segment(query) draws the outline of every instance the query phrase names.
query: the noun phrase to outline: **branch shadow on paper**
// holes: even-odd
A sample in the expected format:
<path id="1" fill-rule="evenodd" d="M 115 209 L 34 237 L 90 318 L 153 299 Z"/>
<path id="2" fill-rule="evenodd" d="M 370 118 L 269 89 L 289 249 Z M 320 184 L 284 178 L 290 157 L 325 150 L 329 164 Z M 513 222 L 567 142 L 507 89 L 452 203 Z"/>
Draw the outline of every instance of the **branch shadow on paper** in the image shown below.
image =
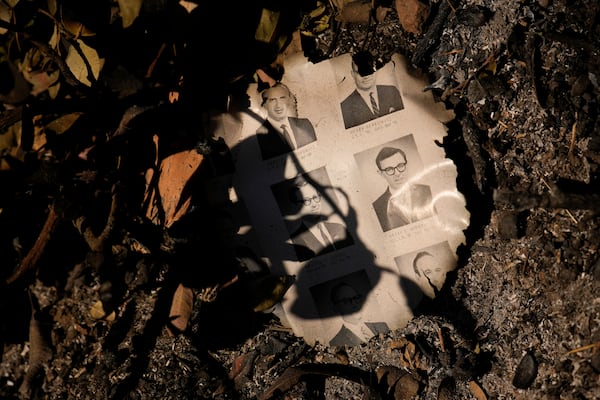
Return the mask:
<path id="1" fill-rule="evenodd" d="M 351 86 L 338 84 L 348 73 L 350 57 L 340 57 L 325 64 L 310 66 L 299 64 L 284 83 L 278 82 L 261 91 L 253 84 L 231 101 L 228 113 L 219 117 L 221 126 L 213 133 L 224 138 L 230 150 L 233 169 L 215 175 L 215 183 L 209 192 L 216 197 L 212 203 L 235 225 L 224 238 L 237 258 L 250 267 L 277 275 L 294 275 L 296 280 L 280 305 L 295 333 L 312 342 L 353 345 L 367 340 L 374 335 L 406 324 L 414 315 L 423 299 L 435 297 L 439 289 L 427 266 L 414 269 L 409 255 L 427 264 L 427 258 L 418 255 L 441 243 L 452 250 L 463 240 L 461 231 L 469 224 L 462 197 L 453 184 L 455 177 L 455 167 L 434 144 L 446 133 L 440 122 L 450 118 L 445 111 L 420 93 L 420 88 L 398 62 L 378 70 L 377 80 L 397 87 L 399 75 L 404 79 L 400 88 L 403 107 L 388 107 L 394 112 L 349 128 L 343 122 L 343 109 L 340 105 Z M 456 261 L 453 257 L 443 264 L 451 270 Z M 413 110 L 421 117 L 411 119 Z M 406 255 L 400 264 L 396 259 Z"/>
<path id="2" fill-rule="evenodd" d="M 286 176 L 282 167 L 274 176 L 272 168 L 267 191 L 263 193 L 264 198 L 251 204 L 239 194 L 244 192 L 244 188 L 238 187 L 230 168 L 225 169 L 226 173 L 221 178 L 221 190 L 210 192 L 221 197 L 212 201 L 219 207 L 228 224 L 233 224 L 225 241 L 231 244 L 231 251 L 244 265 L 278 274 L 288 273 L 284 264 L 291 262 L 302 267 L 295 274 L 296 295 L 287 310 L 296 318 L 303 320 L 334 320 L 339 331 L 327 339 L 329 345 L 356 345 L 390 329 L 389 324 L 378 318 L 370 319 L 371 315 L 364 312 L 367 300 L 374 287 L 380 282 L 382 272 L 398 272 L 377 264 L 375 255 L 358 237 L 358 221 L 355 208 L 350 205 L 347 194 L 343 189 L 332 184 L 326 165 L 307 171 L 294 153 L 290 152 L 282 157 L 294 166 L 296 173 L 293 177 Z M 266 238 L 264 225 L 269 225 L 268 221 L 251 217 L 248 208 L 254 206 L 266 208 L 262 212 L 278 215 L 284 228 L 268 238 L 270 247 L 275 252 L 265 251 L 258 237 Z M 415 310 L 424 295 L 419 287 L 408 280 L 405 284 L 398 283 L 408 300 L 410 309 Z M 255 151 L 256 145 L 251 137 L 240 141 L 230 149 L 233 164 L 240 154 Z M 377 300 L 370 299 L 369 310 L 377 304 Z M 249 110 L 244 110 L 250 116 L 261 119 Z M 274 209 L 263 205 L 269 203 L 277 205 Z M 230 189 L 233 188 L 236 198 L 232 199 Z M 260 183 L 261 177 L 254 177 Z M 242 185 L 249 185 L 245 180 Z"/>

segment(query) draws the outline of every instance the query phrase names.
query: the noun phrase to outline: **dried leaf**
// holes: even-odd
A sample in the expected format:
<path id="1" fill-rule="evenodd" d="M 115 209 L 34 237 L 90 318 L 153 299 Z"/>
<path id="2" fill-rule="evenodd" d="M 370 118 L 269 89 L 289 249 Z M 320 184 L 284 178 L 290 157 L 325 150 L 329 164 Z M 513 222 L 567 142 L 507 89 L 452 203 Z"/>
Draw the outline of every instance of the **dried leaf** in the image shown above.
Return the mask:
<path id="1" fill-rule="evenodd" d="M 381 366 L 376 369 L 376 376 L 382 390 L 389 394 L 393 393 L 394 400 L 409 400 L 414 398 L 418 394 L 420 387 L 419 381 L 412 374 L 397 367 L 389 365 Z"/>
<path id="2" fill-rule="evenodd" d="M 383 365 L 377 368 L 375 372 L 378 382 L 382 387 L 385 392 L 389 394 L 398 380 L 405 372 L 398 368 L 394 366 Z"/>
<path id="3" fill-rule="evenodd" d="M 401 349 L 408 343 L 408 339 L 407 339 L 403 337 L 398 338 L 400 339 L 394 340 L 393 340 L 389 343 L 390 351 L 394 350 Z"/>
<path id="4" fill-rule="evenodd" d="M 111 322 L 115 320 L 116 315 L 114 311 L 112 311 L 109 313 L 105 310 L 103 302 L 99 300 L 94 303 L 90 309 L 90 316 L 94 319 L 99 320 L 103 320 Z"/>
<path id="5" fill-rule="evenodd" d="M 118 1 L 122 23 L 123 28 L 126 28 L 132 25 L 135 20 L 138 16 L 141 9 L 142 3 L 143 0 L 116 0 Z"/>
<path id="6" fill-rule="evenodd" d="M 12 16 L 12 9 L 7 5 L 3 3 L 5 2 L 0 2 L 0 20 L 4 21 L 8 23 L 11 20 Z M 0 35 L 1 35 L 5 34 L 8 30 L 4 27 L 0 27 Z"/>
<path id="7" fill-rule="evenodd" d="M 8 104 L 12 104 L 14 105 L 23 103 L 30 95 L 30 86 L 29 84 L 20 71 L 24 69 L 21 65 L 17 66 L 12 62 L 8 61 L 8 66 L 13 79 L 13 84 L 12 88 L 8 94 L 4 95 L 0 93 L 0 100 Z"/>
<path id="8" fill-rule="evenodd" d="M 48 10 L 51 15 L 55 15 L 58 9 L 57 0 L 48 0 L 47 3 Z"/>
<path id="9" fill-rule="evenodd" d="M 258 396 L 258 400 L 268 400 L 279 394 L 284 393 L 298 383 L 305 377 L 315 377 L 319 376 L 324 377 L 333 377 L 333 376 L 355 382 L 361 385 L 369 385 L 373 378 L 371 373 L 351 365 L 311 363 L 312 364 L 305 364 L 287 368 L 279 378 L 262 394 Z"/>
<path id="10" fill-rule="evenodd" d="M 190 288 L 186 287 L 182 284 L 179 284 L 173 296 L 169 316 L 170 327 L 168 329 L 170 334 L 180 333 L 185 331 L 192 313 L 194 297 L 193 290 Z M 177 332 L 173 332 L 173 328 L 177 329 Z"/>
<path id="11" fill-rule="evenodd" d="M 395 4 L 400 23 L 405 31 L 418 35 L 422 33 L 422 26 L 429 14 L 429 7 L 418 0 L 396 0 Z"/>
<path id="12" fill-rule="evenodd" d="M 341 365 L 350 365 L 350 359 L 348 354 L 344 348 L 340 348 L 337 352 L 336 350 L 335 356 Z"/>
<path id="13" fill-rule="evenodd" d="M 244 283 L 249 289 L 252 296 L 251 300 L 254 312 L 262 312 L 267 310 L 282 300 L 294 279 L 294 276 L 283 276 L 267 275 Z"/>
<path id="14" fill-rule="evenodd" d="M 68 130 L 77 120 L 82 114 L 81 112 L 73 112 L 75 113 L 70 113 L 62 116 L 52 121 L 46 125 L 46 129 L 49 129 L 53 131 L 58 134 L 61 134 Z"/>
<path id="15" fill-rule="evenodd" d="M 414 362 L 413 360 L 415 356 L 416 352 L 416 347 L 414 343 L 409 341 L 406 346 L 404 352 L 404 357 L 408 363 L 412 366 Z"/>
<path id="16" fill-rule="evenodd" d="M 228 375 L 229 379 L 233 380 L 234 384 L 236 388 L 241 389 L 246 377 L 252 369 L 255 360 L 257 356 L 257 352 L 251 350 L 251 352 L 238 356 L 234 361 L 230 371 Z"/>
<path id="17" fill-rule="evenodd" d="M 135 239 L 131 238 L 129 242 L 130 247 L 131 251 L 133 251 L 142 254 L 147 255 L 151 254 L 151 252 L 149 248 L 139 241 Z"/>
<path id="18" fill-rule="evenodd" d="M 414 343 L 405 338 L 401 338 L 398 340 L 390 342 L 390 350 L 398 350 L 401 352 L 400 357 L 400 365 L 406 368 L 417 369 L 426 369 L 426 365 L 425 365 L 420 361 L 421 359 L 419 351 Z"/>
<path id="19" fill-rule="evenodd" d="M 308 36 L 315 36 L 322 32 L 326 30 L 330 27 L 329 21 L 331 16 L 327 7 L 324 2 L 318 1 L 315 9 L 305 15 L 301 24 L 300 25 L 300 29 L 303 35 Z"/>
<path id="20" fill-rule="evenodd" d="M 76 38 L 94 36 L 96 33 L 90 30 L 81 23 L 82 22 L 67 19 L 63 19 L 63 25 L 64 29 L 70 33 Z"/>
<path id="21" fill-rule="evenodd" d="M 387 15 L 392 9 L 387 7 L 377 7 L 375 11 L 375 19 L 379 22 L 385 21 L 384 20 Z"/>
<path id="22" fill-rule="evenodd" d="M 169 227 L 187 213 L 191 203 L 191 196 L 194 190 L 189 184 L 190 179 L 196 172 L 200 166 L 203 160 L 203 155 L 199 154 L 196 150 L 192 149 L 170 155 L 161 162 L 157 190 L 147 192 L 145 202 L 150 205 L 146 214 L 154 223 L 159 224 L 158 217 L 160 208 L 164 214 L 164 227 Z M 155 195 L 160 195 L 160 200 L 161 205 L 157 208 Z M 148 176 L 147 185 L 152 188 L 152 177 Z"/>
<path id="23" fill-rule="evenodd" d="M 104 64 L 104 59 L 99 58 L 98 54 L 95 49 L 87 45 L 79 38 L 77 42 L 85 58 L 85 61 L 74 46 L 69 46 L 68 53 L 65 62 L 73 74 L 79 81 L 88 86 L 92 86 L 88 73 L 88 68 L 86 64 L 86 60 L 90 67 L 94 79 L 97 79 Z"/>
<path id="24" fill-rule="evenodd" d="M 33 142 L 31 148 L 31 150 L 35 151 L 39 151 L 42 150 L 47 143 L 47 137 L 44 129 L 36 125 L 34 127 L 34 133 Z M 38 118 L 34 118 L 34 120 L 36 119 Z"/>
<path id="25" fill-rule="evenodd" d="M 341 22 L 352 23 L 368 23 L 370 20 L 372 6 L 370 2 L 369 3 L 357 2 L 353 2 L 345 5 L 336 18 Z"/>
<path id="26" fill-rule="evenodd" d="M 270 10 L 263 8 L 260 21 L 255 33 L 255 39 L 262 42 L 269 43 L 273 43 L 275 36 L 276 28 L 279 20 L 280 12 Z"/>
<path id="27" fill-rule="evenodd" d="M 448 376 L 441 381 L 437 391 L 437 400 L 452 400 L 456 398 L 456 383 L 453 377 Z"/>
<path id="28" fill-rule="evenodd" d="M 356 1 L 357 0 L 331 0 L 331 2 L 337 9 L 339 11 L 343 10 L 346 6 L 346 5 Z"/>
<path id="29" fill-rule="evenodd" d="M 198 5 L 198 4 L 193 2 L 182 0 L 178 3 L 189 13 L 191 13 Z"/>
<path id="30" fill-rule="evenodd" d="M 19 147 L 20 138 L 21 132 L 21 123 L 20 121 L 8 127 L 5 131 L 0 134 L 0 153 L 4 154 L 5 153 L 10 152 L 11 149 L 15 149 Z"/>
<path id="31" fill-rule="evenodd" d="M 278 393 L 284 393 L 295 385 L 299 383 L 305 373 L 304 371 L 299 368 L 294 367 L 290 367 L 285 370 L 265 392 L 258 396 L 258 400 L 268 400 L 274 397 Z"/>
<path id="32" fill-rule="evenodd" d="M 55 99 L 57 97 L 59 89 L 60 89 L 60 81 L 57 82 L 49 87 L 48 89 L 48 93 L 51 99 Z"/>
<path id="33" fill-rule="evenodd" d="M 308 18 L 313 19 L 322 15 L 327 9 L 325 3 L 318 1 L 317 3 L 317 7 L 308 13 L 307 16 Z"/>
<path id="34" fill-rule="evenodd" d="M 471 380 L 470 382 L 469 380 L 469 387 L 472 394 L 477 400 L 487 400 L 487 396 L 481 387 L 475 381 Z"/>
<path id="35" fill-rule="evenodd" d="M 394 400 L 409 400 L 414 399 L 417 395 L 419 391 L 420 387 L 419 381 L 410 373 L 406 373 L 399 378 L 395 385 L 394 394 Z"/>

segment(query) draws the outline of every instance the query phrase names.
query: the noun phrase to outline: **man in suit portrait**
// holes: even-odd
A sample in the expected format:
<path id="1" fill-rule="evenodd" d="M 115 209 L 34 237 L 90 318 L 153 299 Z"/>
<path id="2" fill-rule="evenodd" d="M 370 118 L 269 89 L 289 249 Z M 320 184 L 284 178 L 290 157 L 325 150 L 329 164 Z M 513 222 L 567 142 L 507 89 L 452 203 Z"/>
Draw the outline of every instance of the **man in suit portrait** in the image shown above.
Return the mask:
<path id="1" fill-rule="evenodd" d="M 435 214 L 435 209 L 433 204 L 431 188 L 427 185 L 412 183 L 407 183 L 406 169 L 407 165 L 407 157 L 403 150 L 393 147 L 383 147 L 378 153 L 375 159 L 379 174 L 388 182 L 388 187 L 372 204 L 383 232 L 396 228 L 430 217 Z"/>
<path id="2" fill-rule="evenodd" d="M 437 295 L 442 288 L 446 277 L 446 272 L 442 264 L 431 252 L 425 251 L 420 251 L 415 256 L 412 262 L 413 269 L 416 277 L 419 282 L 423 282 L 423 286 L 428 289 L 427 292 L 431 297 Z"/>
<path id="3" fill-rule="evenodd" d="M 316 256 L 328 253 L 354 244 L 354 240 L 345 226 L 341 223 L 328 221 L 326 216 L 322 214 L 322 204 L 323 196 L 319 191 L 302 176 L 298 176 L 293 182 L 289 192 L 289 198 L 291 202 L 299 207 L 301 215 L 298 226 L 292 231 L 290 237 L 297 255 L 299 261 L 306 261 Z"/>
<path id="4" fill-rule="evenodd" d="M 372 336 L 389 331 L 389 326 L 384 322 L 373 322 L 363 321 L 361 317 L 360 310 L 364 303 L 365 299 L 365 294 L 360 293 L 355 287 L 346 282 L 341 282 L 332 287 L 330 295 L 330 300 L 336 311 L 343 318 L 343 323 L 336 335 L 329 341 L 329 346 L 355 346 L 369 340 Z"/>
<path id="5" fill-rule="evenodd" d="M 262 105 L 267 112 L 267 118 L 257 130 L 256 135 L 263 160 L 266 160 L 295 150 L 315 141 L 316 135 L 314 127 L 309 119 L 305 118 L 299 118 L 292 116 L 290 111 L 293 105 L 293 97 L 288 87 L 281 83 L 278 83 L 273 86 L 264 90 L 261 94 L 262 100 Z"/>
<path id="6" fill-rule="evenodd" d="M 341 106 L 343 120 L 346 129 L 356 126 L 375 119 L 381 116 L 400 110 L 404 108 L 402 99 L 399 91 L 395 86 L 389 85 L 376 85 L 375 65 L 371 54 L 367 51 L 362 51 L 352 55 L 351 74 L 354 80 L 356 88 L 347 98 L 342 101 Z"/>

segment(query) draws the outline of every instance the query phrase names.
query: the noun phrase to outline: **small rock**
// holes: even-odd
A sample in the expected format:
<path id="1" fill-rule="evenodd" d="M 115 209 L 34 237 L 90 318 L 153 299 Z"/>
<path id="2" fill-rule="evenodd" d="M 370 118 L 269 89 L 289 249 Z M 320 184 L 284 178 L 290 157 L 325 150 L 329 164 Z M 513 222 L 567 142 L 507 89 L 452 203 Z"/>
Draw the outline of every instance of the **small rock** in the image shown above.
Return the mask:
<path id="1" fill-rule="evenodd" d="M 590 270 L 590 273 L 595 280 L 600 280 L 600 257 L 592 266 Z"/>
<path id="2" fill-rule="evenodd" d="M 513 378 L 512 383 L 516 388 L 525 389 L 531 386 L 537 375 L 538 369 L 537 363 L 535 359 L 531 353 L 527 353 L 521 360 L 517 367 Z"/>
<path id="3" fill-rule="evenodd" d="M 420 385 L 418 379 L 417 379 L 409 373 L 407 373 L 398 379 L 394 388 L 394 400 L 409 400 L 414 399 L 417 395 L 420 389 Z"/>
<path id="4" fill-rule="evenodd" d="M 538 0 L 538 3 L 541 7 L 546 8 L 549 6 L 550 2 L 550 0 Z"/>
<path id="5" fill-rule="evenodd" d="M 457 395 L 456 392 L 456 383 L 453 377 L 447 377 L 443 379 L 438 388 L 438 395 L 437 400 L 450 400 L 455 399 Z"/>
<path id="6" fill-rule="evenodd" d="M 595 351 L 591 358 L 591 365 L 595 372 L 600 373 L 600 351 Z"/>
<path id="7" fill-rule="evenodd" d="M 474 27 L 478 27 L 482 26 L 488 22 L 492 15 L 492 12 L 488 8 L 481 6 L 476 5 L 467 7 L 457 10 L 456 15 L 457 21 L 461 24 L 468 26 Z"/>
<path id="8" fill-rule="evenodd" d="M 571 96 L 574 97 L 578 97 L 583 95 L 587 88 L 591 85 L 591 81 L 587 75 L 582 74 L 574 81 L 571 87 Z"/>
<path id="9" fill-rule="evenodd" d="M 487 97 L 487 93 L 477 78 L 474 78 L 469 84 L 467 90 L 467 97 L 470 103 L 478 103 Z"/>

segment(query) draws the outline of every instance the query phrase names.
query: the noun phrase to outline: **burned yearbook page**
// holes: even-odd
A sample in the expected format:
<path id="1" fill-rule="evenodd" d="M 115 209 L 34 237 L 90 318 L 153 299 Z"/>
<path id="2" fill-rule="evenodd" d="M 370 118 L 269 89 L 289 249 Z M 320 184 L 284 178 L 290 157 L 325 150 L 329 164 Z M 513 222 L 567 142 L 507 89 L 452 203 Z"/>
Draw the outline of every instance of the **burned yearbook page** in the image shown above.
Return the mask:
<path id="1" fill-rule="evenodd" d="M 378 68 L 366 54 L 353 55 L 348 54 L 314 64 L 297 55 L 287 60 L 282 81 L 262 91 L 252 85 L 247 93 L 250 106 L 237 112 L 220 116 L 213 121 L 215 134 L 230 151 L 232 166 L 221 169 L 219 160 L 213 162 L 218 175 L 210 184 L 209 193 L 228 193 L 213 202 L 221 205 L 226 225 L 232 227 L 231 245 L 250 266 L 270 269 L 271 273 L 294 275 L 295 281 L 280 304 L 286 321 L 296 334 L 312 344 L 318 342 L 329 345 L 355 345 L 368 340 L 374 335 L 405 326 L 422 299 L 433 297 L 444 283 L 446 272 L 455 268 L 457 247 L 465 241 L 463 230 L 470 224 L 464 198 L 456 186 L 456 167 L 439 146 L 447 132 L 445 124 L 454 116 L 423 89 L 428 83 L 410 72 L 402 55 L 394 55 L 388 63 Z"/>

